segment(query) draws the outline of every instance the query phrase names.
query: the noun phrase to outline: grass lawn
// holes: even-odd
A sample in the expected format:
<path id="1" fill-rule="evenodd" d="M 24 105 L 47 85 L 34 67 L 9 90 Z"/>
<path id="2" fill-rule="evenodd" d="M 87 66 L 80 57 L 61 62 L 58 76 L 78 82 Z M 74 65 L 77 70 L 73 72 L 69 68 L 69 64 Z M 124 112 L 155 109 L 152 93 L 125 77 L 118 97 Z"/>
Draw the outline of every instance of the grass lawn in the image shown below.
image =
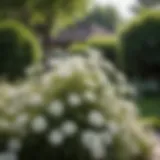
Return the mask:
<path id="1" fill-rule="evenodd" d="M 143 122 L 149 125 L 153 126 L 153 128 L 157 130 L 159 133 L 160 129 L 160 96 L 156 97 L 146 97 L 139 100 L 138 101 L 138 106 L 140 111 L 143 118 L 142 119 Z"/>
<path id="2" fill-rule="evenodd" d="M 143 116 L 147 118 L 153 117 L 160 118 L 160 97 L 145 97 L 147 98 L 140 99 L 138 102 L 138 106 L 142 115 Z"/>

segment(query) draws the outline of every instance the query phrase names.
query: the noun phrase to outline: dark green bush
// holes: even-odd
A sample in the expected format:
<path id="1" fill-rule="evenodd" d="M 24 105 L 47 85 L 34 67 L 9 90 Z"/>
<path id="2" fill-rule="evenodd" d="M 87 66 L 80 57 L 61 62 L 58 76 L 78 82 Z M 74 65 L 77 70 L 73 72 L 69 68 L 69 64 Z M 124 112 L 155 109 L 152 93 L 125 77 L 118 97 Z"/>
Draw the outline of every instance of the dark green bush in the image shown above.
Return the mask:
<path id="1" fill-rule="evenodd" d="M 143 79 L 151 77 L 158 78 L 160 78 L 160 26 L 160 11 L 150 11 L 138 17 L 123 30 L 120 35 L 120 46 L 124 57 L 124 68 L 129 77 L 135 77 L 135 76 Z"/>
<path id="2" fill-rule="evenodd" d="M 21 24 L 15 21 L 7 20 L 8 21 L 1 22 L 0 25 L 0 75 L 8 79 L 16 79 L 20 77 L 25 75 L 25 70 L 31 65 L 36 63 L 40 61 L 41 57 L 41 50 L 37 40 L 31 32 Z"/>
<path id="3" fill-rule="evenodd" d="M 108 58 L 111 61 L 115 64 L 117 63 L 117 45 L 116 41 L 117 42 L 115 37 L 109 37 L 105 38 L 101 37 L 97 37 L 90 39 L 88 42 L 89 45 L 94 48 L 98 49 L 103 53 L 104 57 Z"/>

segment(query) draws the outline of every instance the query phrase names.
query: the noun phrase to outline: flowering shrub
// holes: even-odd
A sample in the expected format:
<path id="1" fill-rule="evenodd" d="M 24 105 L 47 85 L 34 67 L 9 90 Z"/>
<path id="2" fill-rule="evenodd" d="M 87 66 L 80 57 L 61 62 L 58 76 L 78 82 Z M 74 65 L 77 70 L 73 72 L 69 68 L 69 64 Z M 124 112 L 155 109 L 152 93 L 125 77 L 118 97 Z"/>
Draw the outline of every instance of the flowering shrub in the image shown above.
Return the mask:
<path id="1" fill-rule="evenodd" d="M 49 160 L 53 159 L 60 160 L 93 160 L 146 160 L 151 150 L 152 144 L 152 135 L 146 132 L 143 125 L 139 121 L 139 116 L 133 102 L 125 97 L 125 93 L 128 92 L 125 79 L 113 66 L 105 61 L 99 56 L 92 51 L 92 54 L 85 57 L 74 56 L 65 60 L 57 59 L 51 62 L 54 68 L 52 72 L 47 73 L 41 76 L 22 84 L 17 84 L 17 86 L 11 86 L 4 84 L 0 86 L 0 121 L 1 151 L 7 151 L 17 156 L 18 160 Z"/>

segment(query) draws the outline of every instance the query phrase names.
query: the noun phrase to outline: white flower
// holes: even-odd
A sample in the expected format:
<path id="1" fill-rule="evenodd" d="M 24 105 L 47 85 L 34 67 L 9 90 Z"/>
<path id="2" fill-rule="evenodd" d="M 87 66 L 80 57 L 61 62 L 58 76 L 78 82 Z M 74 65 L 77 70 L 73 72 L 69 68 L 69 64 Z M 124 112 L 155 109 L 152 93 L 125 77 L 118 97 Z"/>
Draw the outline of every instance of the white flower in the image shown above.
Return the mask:
<path id="1" fill-rule="evenodd" d="M 76 133 L 78 128 L 76 124 L 72 121 L 68 120 L 69 121 L 64 122 L 62 125 L 61 129 L 63 133 L 67 136 L 71 136 Z"/>
<path id="2" fill-rule="evenodd" d="M 128 87 L 125 85 L 120 85 L 122 86 L 118 86 L 120 87 L 118 88 L 120 93 L 122 94 L 126 94 L 128 91 Z"/>
<path id="3" fill-rule="evenodd" d="M 39 133 L 44 132 L 47 128 L 47 122 L 45 118 L 41 116 L 37 117 L 32 121 L 32 126 L 31 126 L 33 131 L 37 133 Z"/>
<path id="4" fill-rule="evenodd" d="M 17 112 L 17 110 L 14 105 L 13 106 L 6 108 L 8 107 L 4 108 L 3 112 L 4 111 L 7 115 L 15 115 Z"/>
<path id="5" fill-rule="evenodd" d="M 106 73 L 115 73 L 117 75 L 118 74 L 116 69 L 110 61 L 105 62 L 104 60 L 103 65 L 104 68 Z"/>
<path id="6" fill-rule="evenodd" d="M 24 114 L 26 113 L 22 114 L 16 117 L 18 118 L 15 119 L 14 126 L 14 127 L 19 128 L 23 128 L 29 120 L 29 118 L 28 114 Z"/>
<path id="7" fill-rule="evenodd" d="M 70 106 L 75 107 L 79 106 L 81 103 L 81 99 L 78 94 L 74 93 L 73 93 L 69 95 L 68 98 L 68 102 Z"/>
<path id="8" fill-rule="evenodd" d="M 66 78 L 70 76 L 71 76 L 72 72 L 72 70 L 67 66 L 63 67 L 59 67 L 56 71 L 57 75 L 62 78 Z"/>
<path id="9" fill-rule="evenodd" d="M 85 71 L 85 67 L 83 58 L 81 57 L 73 57 L 71 62 L 72 64 L 71 63 L 72 66 L 71 67 L 75 70 L 81 71 Z"/>
<path id="10" fill-rule="evenodd" d="M 17 90 L 13 88 L 9 88 L 11 89 L 8 89 L 8 96 L 11 98 L 15 98 L 13 97 L 17 95 Z"/>
<path id="11" fill-rule="evenodd" d="M 47 87 L 48 90 L 48 86 L 49 88 L 51 81 L 52 83 L 52 76 L 50 72 L 49 74 L 47 74 L 42 77 L 42 81 L 41 82 L 44 87 Z"/>
<path id="12" fill-rule="evenodd" d="M 89 149 L 91 146 L 92 141 L 95 139 L 95 132 L 94 132 L 91 130 L 86 130 L 88 131 L 84 131 L 81 136 L 81 141 L 85 148 Z"/>
<path id="13" fill-rule="evenodd" d="M 104 145 L 103 144 L 103 143 L 99 137 L 97 137 L 92 141 L 91 146 L 91 151 L 90 151 L 92 155 L 95 159 L 99 159 L 104 158 L 104 157 L 106 154 L 106 150 Z"/>
<path id="14" fill-rule="evenodd" d="M 100 61 L 101 56 L 101 52 L 98 50 L 94 48 L 89 48 L 87 52 L 89 55 L 90 60 L 94 60 L 96 63 L 99 59 Z"/>
<path id="15" fill-rule="evenodd" d="M 34 66 L 35 67 L 31 66 L 33 67 L 29 67 L 24 71 L 29 75 L 33 75 L 37 70 L 38 69 Z"/>
<path id="16" fill-rule="evenodd" d="M 101 139 L 104 145 L 107 146 L 112 142 L 112 137 L 111 133 L 107 130 L 105 131 L 104 131 L 101 133 L 100 134 Z"/>
<path id="17" fill-rule="evenodd" d="M 9 139 L 8 146 L 8 150 L 11 151 L 15 152 L 20 151 L 18 150 L 22 147 L 21 146 L 20 140 L 16 139 L 11 139 L 10 141 Z"/>
<path id="18" fill-rule="evenodd" d="M 116 123 L 112 121 L 108 121 L 107 124 L 108 122 L 107 127 L 109 132 L 113 135 L 114 135 L 118 132 L 119 128 L 117 124 Z"/>
<path id="19" fill-rule="evenodd" d="M 105 75 L 105 73 L 101 71 L 98 71 L 97 73 L 100 84 L 105 85 L 107 85 L 108 81 L 107 75 Z"/>
<path id="20" fill-rule="evenodd" d="M 48 139 L 48 141 L 53 145 L 57 146 L 62 144 L 64 140 L 64 137 L 61 131 L 59 130 L 54 130 L 49 134 Z"/>
<path id="21" fill-rule="evenodd" d="M 105 147 L 102 140 L 101 136 L 98 136 L 100 135 L 90 130 L 88 131 L 86 131 L 82 133 L 81 138 L 82 143 L 87 150 L 88 148 L 88 150 L 91 155 L 92 156 L 97 159 L 104 157 L 106 152 Z"/>
<path id="22" fill-rule="evenodd" d="M 4 129 L 9 128 L 9 126 L 10 126 L 8 121 L 4 119 L 0 119 L 0 127 L 2 128 L 6 128 Z"/>
<path id="23" fill-rule="evenodd" d="M 28 100 L 29 104 L 29 105 L 36 106 L 41 105 L 43 101 L 43 99 L 41 95 L 39 94 L 33 94 L 33 96 L 32 94 Z"/>
<path id="24" fill-rule="evenodd" d="M 85 101 L 86 100 L 90 102 L 95 102 L 96 101 L 96 97 L 94 93 L 91 91 L 86 91 L 84 94 Z"/>
<path id="25" fill-rule="evenodd" d="M 119 103 L 121 111 L 122 113 L 123 111 L 124 115 L 130 119 L 135 118 L 136 115 L 138 115 L 138 110 L 137 112 L 136 107 L 134 103 L 124 100 L 120 100 Z"/>
<path id="26" fill-rule="evenodd" d="M 25 84 L 21 85 L 18 89 L 19 95 L 29 93 L 31 91 L 31 87 L 30 83 Z"/>
<path id="27" fill-rule="evenodd" d="M 63 103 L 58 100 L 56 100 L 52 102 L 48 108 L 48 113 L 54 116 L 59 117 L 63 115 L 64 113 L 64 107 Z"/>
<path id="28" fill-rule="evenodd" d="M 5 101 L 1 99 L 0 102 L 0 108 L 3 108 L 1 107 L 5 105 Z"/>
<path id="29" fill-rule="evenodd" d="M 51 67 L 55 67 L 59 65 L 61 62 L 59 59 L 52 59 L 48 61 L 48 62 Z"/>
<path id="30" fill-rule="evenodd" d="M 87 78 L 84 82 L 87 87 L 92 88 L 96 86 L 95 82 L 92 80 L 88 79 Z"/>
<path id="31" fill-rule="evenodd" d="M 16 153 L 12 152 L 1 152 L 0 155 L 0 160 L 17 160 L 17 158 Z"/>
<path id="32" fill-rule="evenodd" d="M 116 77 L 117 75 L 117 79 L 121 84 L 122 82 L 122 84 L 126 82 L 126 80 L 124 74 L 123 74 L 119 72 L 118 71 Z"/>
<path id="33" fill-rule="evenodd" d="M 136 155 L 140 154 L 141 150 L 138 144 L 134 141 L 133 140 L 130 144 L 129 142 L 129 147 L 132 153 Z M 130 145 L 131 144 L 133 145 Z"/>
<path id="34" fill-rule="evenodd" d="M 105 121 L 103 115 L 99 112 L 95 110 L 94 110 L 90 112 L 88 116 L 88 122 L 93 126 L 98 127 L 102 127 L 103 126 Z"/>

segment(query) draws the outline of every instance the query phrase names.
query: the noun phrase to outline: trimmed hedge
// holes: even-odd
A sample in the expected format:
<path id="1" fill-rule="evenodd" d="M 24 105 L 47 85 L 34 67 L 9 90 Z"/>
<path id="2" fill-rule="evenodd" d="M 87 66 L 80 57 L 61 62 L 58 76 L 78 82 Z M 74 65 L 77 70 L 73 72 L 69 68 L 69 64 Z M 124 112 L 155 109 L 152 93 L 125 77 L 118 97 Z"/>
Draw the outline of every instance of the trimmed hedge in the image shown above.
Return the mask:
<path id="1" fill-rule="evenodd" d="M 25 74 L 25 70 L 31 65 L 40 62 L 40 61 L 42 57 L 42 53 L 38 41 L 32 33 L 31 31 L 30 31 L 24 26 L 18 22 L 10 20 L 8 20 L 0 23 L 0 76 L 9 79 L 16 79 L 24 76 Z"/>
<path id="2" fill-rule="evenodd" d="M 80 54 L 86 52 L 86 51 L 89 47 L 87 44 L 83 43 L 76 43 L 72 45 L 68 48 L 69 52 L 71 52 L 73 54 Z"/>
<path id="3" fill-rule="evenodd" d="M 143 15 L 141 15 L 137 18 L 131 23 L 124 28 L 120 34 L 120 43 L 121 51 L 123 54 L 124 64 L 124 68 L 129 77 L 138 77 L 142 79 L 152 77 L 160 79 L 160 27 L 160 11 L 149 11 Z"/>

